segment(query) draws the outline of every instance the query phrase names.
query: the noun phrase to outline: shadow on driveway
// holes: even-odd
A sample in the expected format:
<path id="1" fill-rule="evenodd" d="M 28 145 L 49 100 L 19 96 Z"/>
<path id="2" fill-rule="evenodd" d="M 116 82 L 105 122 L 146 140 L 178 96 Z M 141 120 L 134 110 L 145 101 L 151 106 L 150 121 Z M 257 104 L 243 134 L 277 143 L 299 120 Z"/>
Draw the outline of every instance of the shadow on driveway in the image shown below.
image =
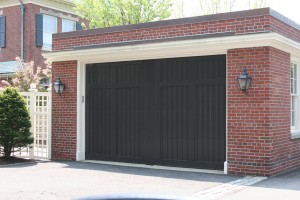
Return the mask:
<path id="1" fill-rule="evenodd" d="M 156 177 L 187 180 L 198 181 L 205 181 L 212 182 L 225 183 L 236 180 L 242 178 L 241 176 L 230 175 L 220 174 L 213 174 L 197 172 L 187 172 L 170 170 L 158 169 L 153 169 L 137 167 L 132 167 L 112 165 L 107 164 L 93 163 L 84 162 L 66 161 L 53 161 L 56 162 L 65 164 L 67 168 L 79 169 L 86 170 L 91 170 L 108 172 L 133 175 L 142 176 Z"/>
<path id="2" fill-rule="evenodd" d="M 197 181 L 201 181 L 223 183 L 227 183 L 239 179 L 243 178 L 242 176 L 219 174 L 213 174 L 197 172 L 186 172 L 169 170 L 153 169 L 135 167 L 119 166 L 106 164 L 90 163 L 85 162 L 65 161 L 58 161 L 67 165 L 67 168 L 79 169 L 90 170 L 102 171 L 115 173 L 135 175 L 141 176 L 158 177 L 176 179 Z M 256 184 L 252 185 L 252 187 L 258 187 L 279 189 L 290 190 L 295 190 L 300 191 L 300 168 L 292 171 L 269 178 L 263 181 Z"/>

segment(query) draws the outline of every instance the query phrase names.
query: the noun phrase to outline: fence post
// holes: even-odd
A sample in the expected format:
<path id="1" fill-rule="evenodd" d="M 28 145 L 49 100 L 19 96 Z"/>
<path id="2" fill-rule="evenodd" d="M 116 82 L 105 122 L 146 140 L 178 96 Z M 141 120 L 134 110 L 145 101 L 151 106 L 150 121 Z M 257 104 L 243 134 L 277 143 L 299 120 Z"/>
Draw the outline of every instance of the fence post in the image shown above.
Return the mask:
<path id="1" fill-rule="evenodd" d="M 48 89 L 47 90 L 49 97 L 48 95 L 47 110 L 47 114 L 48 124 L 47 137 L 48 153 L 48 159 L 51 159 L 51 148 L 52 142 L 51 144 L 52 138 L 51 139 L 52 135 L 52 105 L 52 85 L 50 84 Z"/>
<path id="2" fill-rule="evenodd" d="M 29 157 L 30 159 L 34 159 L 34 154 L 35 140 L 36 136 L 35 138 L 35 116 L 36 98 L 36 94 L 38 90 L 36 89 L 36 85 L 34 84 L 30 84 L 29 95 L 30 98 L 29 99 L 30 103 L 29 104 L 30 115 L 31 121 L 31 125 L 32 125 L 30 130 L 33 135 L 34 140 L 33 144 L 30 145 L 29 150 Z"/>

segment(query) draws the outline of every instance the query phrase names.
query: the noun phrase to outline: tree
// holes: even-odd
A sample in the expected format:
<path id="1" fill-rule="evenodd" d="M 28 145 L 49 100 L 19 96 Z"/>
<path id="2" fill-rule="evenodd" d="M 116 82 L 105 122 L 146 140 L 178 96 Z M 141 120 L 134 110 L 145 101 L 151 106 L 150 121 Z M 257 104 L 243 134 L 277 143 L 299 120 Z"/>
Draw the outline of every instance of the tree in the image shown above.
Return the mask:
<path id="1" fill-rule="evenodd" d="M 172 0 L 73 0 L 76 5 L 75 9 L 78 15 L 83 18 L 89 21 L 89 28 L 98 28 L 132 24 L 148 22 L 162 20 L 168 18 L 171 14 Z"/>
<path id="2" fill-rule="evenodd" d="M 18 62 L 19 66 L 19 70 L 16 71 L 15 78 L 14 78 L 9 82 L 4 80 L 1 82 L 7 86 L 11 86 L 17 88 L 19 92 L 28 91 L 29 88 L 30 90 L 30 84 L 36 84 L 37 88 L 39 91 L 43 91 L 44 87 L 40 84 L 41 79 L 46 78 L 51 78 L 52 74 L 52 64 L 50 60 L 45 61 L 46 66 L 45 70 L 40 67 L 35 67 L 35 65 L 33 61 L 32 62 L 22 63 L 20 59 L 17 56 L 16 61 Z"/>
<path id="3" fill-rule="evenodd" d="M 220 13 L 229 12 L 233 11 L 233 7 L 235 3 L 236 0 L 199 0 L 199 13 L 203 15 L 214 14 Z"/>
<path id="4" fill-rule="evenodd" d="M 181 18 L 185 17 L 185 13 L 184 11 L 185 5 L 184 1 L 185 2 L 184 0 L 176 0 L 174 3 L 174 9 L 173 14 L 174 18 Z"/>
<path id="5" fill-rule="evenodd" d="M 233 12 L 231 11 L 237 10 L 237 7 L 239 7 L 238 9 L 252 9 L 261 8 L 265 7 L 270 6 L 271 2 L 271 0 L 246 0 L 242 1 L 230 0 L 198 0 L 199 7 L 198 12 L 198 14 L 203 15 L 214 14 L 228 12 Z M 236 4 L 238 4 L 239 2 L 239 6 L 236 7 Z"/>
<path id="6" fill-rule="evenodd" d="M 0 146 L 2 146 L 5 158 L 10 158 L 11 154 L 15 148 L 20 147 L 18 148 L 24 147 L 28 145 L 33 143 L 33 139 L 29 130 L 31 126 L 30 118 L 28 110 L 26 106 L 25 99 L 21 96 L 19 94 L 15 88 L 7 87 L 0 95 Z"/>
<path id="7" fill-rule="evenodd" d="M 254 0 L 249 0 L 248 3 L 248 7 L 251 9 L 261 8 L 270 6 L 271 2 L 271 0 L 258 0 L 252 1 Z"/>

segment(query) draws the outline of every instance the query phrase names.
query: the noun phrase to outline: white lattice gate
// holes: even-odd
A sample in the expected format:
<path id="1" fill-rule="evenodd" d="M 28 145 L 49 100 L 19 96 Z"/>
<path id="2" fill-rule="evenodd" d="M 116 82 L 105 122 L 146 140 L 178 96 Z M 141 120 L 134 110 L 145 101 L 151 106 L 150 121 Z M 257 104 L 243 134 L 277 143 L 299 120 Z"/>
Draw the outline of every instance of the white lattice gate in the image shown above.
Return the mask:
<path id="1" fill-rule="evenodd" d="M 14 155 L 18 156 L 22 156 L 32 158 L 38 158 L 51 159 L 51 96 L 51 89 L 47 92 L 39 92 L 35 89 L 29 89 L 29 92 L 21 92 L 20 94 L 26 99 L 28 108 L 30 112 L 31 122 L 32 126 L 31 131 L 33 134 L 34 140 L 34 144 L 30 145 L 30 147 L 25 148 L 19 151 L 14 152 Z"/>

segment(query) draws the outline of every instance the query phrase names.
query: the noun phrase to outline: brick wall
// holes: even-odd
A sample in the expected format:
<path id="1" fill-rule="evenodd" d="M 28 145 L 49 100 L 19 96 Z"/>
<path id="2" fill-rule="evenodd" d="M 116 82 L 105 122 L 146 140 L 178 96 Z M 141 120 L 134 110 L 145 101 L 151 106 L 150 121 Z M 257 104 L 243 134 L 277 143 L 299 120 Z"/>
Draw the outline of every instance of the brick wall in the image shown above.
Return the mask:
<path id="1" fill-rule="evenodd" d="M 6 48 L 2 48 L 0 52 L 0 62 L 9 61 L 14 61 L 16 57 L 21 57 L 21 15 L 20 6 L 11 6 L 13 7 L 8 7 L 0 9 L 3 10 L 3 15 L 6 16 L 6 24 L 7 28 L 6 31 Z M 42 51 L 42 47 L 36 47 L 36 24 L 35 26 L 36 18 L 36 14 L 40 13 L 40 9 L 50 10 L 44 7 L 43 7 L 30 3 L 25 5 L 25 39 L 24 37 L 25 44 L 24 49 L 25 47 L 25 61 L 27 62 L 31 61 L 35 61 L 36 66 L 44 66 L 45 59 L 41 56 Z M 62 18 L 58 17 L 58 32 L 62 31 L 61 23 L 62 25 Z M 66 15 L 69 15 L 63 12 L 54 10 L 55 9 L 49 9 L 52 11 Z M 71 15 L 74 17 L 76 15 Z"/>
<path id="2" fill-rule="evenodd" d="M 3 10 L 3 15 L 6 16 L 6 46 L 5 48 L 1 48 L 0 55 L 0 62 L 7 61 L 14 61 L 17 56 L 20 56 L 20 33 L 21 29 L 20 28 L 21 24 L 20 20 L 21 16 L 20 11 L 20 7 L 18 6 L 15 6 L 11 7 L 0 9 L 1 10 Z"/>
<path id="3" fill-rule="evenodd" d="M 205 34 L 233 32 L 237 35 L 250 33 L 263 32 L 270 32 L 270 16 L 263 16 L 259 15 L 259 16 L 244 17 L 236 19 L 220 20 L 211 21 L 207 22 L 207 21 L 199 23 L 190 23 L 179 25 L 157 26 L 159 27 L 146 28 L 134 29 L 122 31 L 122 30 L 117 31 L 113 31 L 113 29 L 107 28 L 107 33 L 95 34 L 89 34 L 81 36 L 59 38 L 59 35 L 53 37 L 53 42 L 54 46 L 53 50 L 58 50 L 69 49 L 74 47 L 97 44 L 119 42 L 128 41 L 143 40 L 158 39 L 178 37 Z"/>
<path id="4" fill-rule="evenodd" d="M 131 41 L 153 40 L 157 39 L 170 38 L 217 33 L 224 33 L 231 32 L 236 35 L 240 35 L 257 33 L 276 32 L 300 43 L 300 27 L 295 26 L 285 23 L 288 19 L 278 14 L 271 14 L 273 13 L 270 9 L 266 8 L 253 11 L 246 11 L 222 14 L 217 17 L 209 16 L 204 16 L 182 19 L 169 20 L 158 22 L 153 22 L 149 23 L 101 29 L 89 30 L 68 34 L 70 33 L 55 34 L 53 37 L 54 50 L 58 50 L 71 49 L 75 47 L 108 43 Z"/>
<path id="5" fill-rule="evenodd" d="M 270 129 L 270 133 L 272 133 L 272 143 L 273 147 L 272 152 L 271 167 L 271 174 L 276 174 L 293 169 L 300 166 L 300 139 L 291 140 L 290 123 L 291 123 L 290 118 L 291 101 L 290 92 L 290 66 L 291 60 L 289 54 L 279 50 L 270 47 L 270 72 L 271 78 L 270 86 L 271 90 L 269 102 L 270 104 L 270 110 L 269 115 L 271 123 Z"/>
<path id="6" fill-rule="evenodd" d="M 67 159 L 76 160 L 76 141 L 77 113 L 77 108 L 76 104 L 77 98 L 77 61 L 68 61 L 64 62 L 53 62 L 53 81 L 57 80 L 58 76 L 60 76 L 62 81 L 66 84 L 66 88 L 63 94 L 59 95 L 52 91 L 52 155 L 52 159 Z"/>
<path id="7" fill-rule="evenodd" d="M 227 101 L 228 111 L 228 171 L 232 174 L 247 175 L 270 176 L 300 166 L 300 157 L 299 140 L 291 140 L 290 125 L 290 77 L 289 73 L 290 69 L 290 55 L 286 53 L 271 47 L 262 47 L 258 48 L 233 49 L 228 51 L 227 56 L 228 83 L 227 87 L 228 103 Z M 243 68 L 247 68 L 250 75 L 253 75 L 253 80 L 250 87 L 248 97 L 238 88 L 236 77 L 241 73 Z"/>
<path id="8" fill-rule="evenodd" d="M 300 33 L 299 29 L 297 29 L 291 26 L 289 26 L 283 22 L 273 17 L 272 17 L 270 22 L 271 26 L 271 30 L 274 32 L 276 32 L 282 35 L 295 41 L 300 42 Z"/>

